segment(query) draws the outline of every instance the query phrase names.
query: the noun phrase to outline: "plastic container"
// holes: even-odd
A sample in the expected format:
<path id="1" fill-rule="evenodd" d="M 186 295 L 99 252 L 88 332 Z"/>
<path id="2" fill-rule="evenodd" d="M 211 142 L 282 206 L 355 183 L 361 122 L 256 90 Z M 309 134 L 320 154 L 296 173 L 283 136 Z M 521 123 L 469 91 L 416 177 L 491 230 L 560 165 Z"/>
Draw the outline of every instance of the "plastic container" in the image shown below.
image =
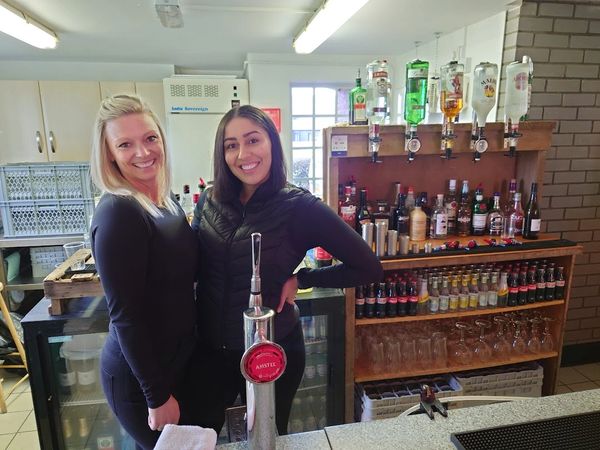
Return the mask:
<path id="1" fill-rule="evenodd" d="M 62 246 L 53 246 L 49 247 L 34 247 L 30 248 L 32 271 L 33 277 L 44 277 L 54 270 L 57 264 L 62 263 L 65 259 L 65 255 Z"/>
<path id="2" fill-rule="evenodd" d="M 76 392 L 80 394 L 87 394 L 99 391 L 100 387 L 99 380 L 99 361 L 102 345 L 101 335 L 74 335 L 72 340 L 65 343 L 61 348 L 61 356 L 65 357 L 66 363 L 67 371 L 75 374 L 76 388 Z"/>

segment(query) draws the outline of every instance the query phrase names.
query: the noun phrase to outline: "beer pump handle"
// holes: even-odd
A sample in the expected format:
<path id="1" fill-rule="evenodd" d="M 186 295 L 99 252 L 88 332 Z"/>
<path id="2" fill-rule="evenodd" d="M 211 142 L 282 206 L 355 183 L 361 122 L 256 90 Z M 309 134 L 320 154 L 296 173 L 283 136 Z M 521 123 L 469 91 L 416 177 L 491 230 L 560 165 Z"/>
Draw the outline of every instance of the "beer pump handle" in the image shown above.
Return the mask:
<path id="1" fill-rule="evenodd" d="M 261 294 L 260 264 L 261 244 L 261 233 L 251 233 L 252 245 L 252 267 L 251 290 L 251 294 Z"/>

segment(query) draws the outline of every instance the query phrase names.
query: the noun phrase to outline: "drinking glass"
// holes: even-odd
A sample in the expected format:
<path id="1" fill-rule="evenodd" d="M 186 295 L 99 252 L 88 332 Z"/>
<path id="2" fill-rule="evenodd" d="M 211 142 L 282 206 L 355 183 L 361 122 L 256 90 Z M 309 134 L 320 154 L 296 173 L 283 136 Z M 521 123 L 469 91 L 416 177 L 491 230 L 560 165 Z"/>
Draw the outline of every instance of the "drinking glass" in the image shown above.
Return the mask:
<path id="1" fill-rule="evenodd" d="M 442 368 L 447 366 L 447 339 L 444 333 L 440 332 L 435 332 L 432 336 L 432 348 L 433 364 L 435 367 Z"/>
<path id="2" fill-rule="evenodd" d="M 419 337 L 417 340 L 417 358 L 418 366 L 423 369 L 427 369 L 431 367 L 433 360 L 432 353 L 431 338 L 425 337 Z"/>
<path id="3" fill-rule="evenodd" d="M 550 323 L 556 319 L 548 317 L 543 317 L 542 319 L 544 322 L 544 329 L 542 334 L 540 351 L 545 352 L 550 352 L 554 351 L 554 342 L 550 328 Z"/>
<path id="4" fill-rule="evenodd" d="M 455 326 L 459 329 L 460 336 L 459 340 L 454 347 L 453 354 L 453 358 L 456 363 L 460 365 L 467 365 L 471 363 L 473 357 L 473 353 L 471 349 L 466 345 L 465 338 L 465 334 L 466 330 L 470 328 L 469 324 L 465 322 L 456 322 Z"/>
<path id="5" fill-rule="evenodd" d="M 70 242 L 72 243 L 67 243 L 63 245 L 65 253 L 67 259 L 74 255 L 77 251 L 83 249 L 85 244 L 84 242 Z M 71 266 L 70 265 L 71 270 L 76 271 L 85 269 L 85 261 L 83 257 L 78 257 L 77 259 L 73 260 Z"/>
<path id="6" fill-rule="evenodd" d="M 474 322 L 479 328 L 480 332 L 479 334 L 479 338 L 474 346 L 474 354 L 477 359 L 482 362 L 486 362 L 491 360 L 493 355 L 492 348 L 486 340 L 485 337 L 485 330 L 491 327 L 491 322 L 488 320 L 482 319 L 478 319 Z"/>
<path id="7" fill-rule="evenodd" d="M 498 360 L 506 360 L 510 359 L 510 355 L 512 350 L 512 346 L 506 335 L 505 330 L 508 323 L 508 319 L 503 316 L 494 316 L 493 320 L 497 325 L 497 330 L 493 347 L 493 353 Z"/>
<path id="8" fill-rule="evenodd" d="M 377 342 L 372 346 L 371 359 L 371 366 L 374 373 L 386 371 L 386 361 L 383 342 Z"/>
<path id="9" fill-rule="evenodd" d="M 539 318 L 534 317 L 530 319 L 531 325 L 531 335 L 527 343 L 528 352 L 536 354 L 541 352 L 541 340 L 539 334 L 538 326 L 543 320 Z"/>
<path id="10" fill-rule="evenodd" d="M 402 342 L 402 359 L 404 367 L 408 368 L 415 365 L 416 361 L 416 348 L 415 339 L 409 338 Z"/>
<path id="11" fill-rule="evenodd" d="M 401 353 L 400 342 L 393 337 L 389 335 L 384 341 L 384 345 L 386 361 L 386 371 L 396 371 L 400 369 L 401 365 Z"/>
<path id="12" fill-rule="evenodd" d="M 515 319 L 513 322 L 515 329 L 515 333 L 513 338 L 512 347 L 514 355 L 523 355 L 527 353 L 527 344 L 522 334 L 522 329 L 523 321 L 519 319 Z"/>

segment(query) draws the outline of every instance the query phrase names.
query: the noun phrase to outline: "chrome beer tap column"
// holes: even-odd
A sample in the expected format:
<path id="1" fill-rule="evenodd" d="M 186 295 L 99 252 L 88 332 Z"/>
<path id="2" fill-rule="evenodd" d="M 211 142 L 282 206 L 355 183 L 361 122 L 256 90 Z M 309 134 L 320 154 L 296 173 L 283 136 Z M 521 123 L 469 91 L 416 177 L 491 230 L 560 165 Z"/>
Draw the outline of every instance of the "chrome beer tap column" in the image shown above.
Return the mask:
<path id="1" fill-rule="evenodd" d="M 275 396 L 274 382 L 284 373 L 286 365 L 286 356 L 284 350 L 274 342 L 273 318 L 275 314 L 273 310 L 262 305 L 260 271 L 261 233 L 253 233 L 251 237 L 252 243 L 252 268 L 251 289 L 249 301 L 249 307 L 244 313 L 245 350 L 240 363 L 241 371 L 246 380 L 247 408 L 246 418 L 248 447 L 251 450 L 272 450 L 276 449 Z"/>

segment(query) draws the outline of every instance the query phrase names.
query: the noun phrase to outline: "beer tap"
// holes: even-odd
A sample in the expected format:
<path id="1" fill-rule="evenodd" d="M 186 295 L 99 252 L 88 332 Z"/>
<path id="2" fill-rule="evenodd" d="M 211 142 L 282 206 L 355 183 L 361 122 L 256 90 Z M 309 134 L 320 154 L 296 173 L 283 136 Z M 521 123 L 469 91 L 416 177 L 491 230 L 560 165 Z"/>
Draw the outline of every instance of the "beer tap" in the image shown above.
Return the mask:
<path id="1" fill-rule="evenodd" d="M 463 83 L 464 65 L 460 64 L 456 61 L 451 61 L 440 69 L 441 75 L 440 106 L 444 116 L 442 128 L 441 145 L 442 159 L 453 159 L 452 152 L 455 137 L 453 124 L 463 107 Z"/>
<path id="2" fill-rule="evenodd" d="M 371 156 L 372 163 L 381 163 L 378 156 L 381 141 L 380 132 L 380 124 L 389 123 L 389 109 L 391 94 L 391 85 L 388 64 L 386 60 L 376 60 L 367 65 L 368 82 L 367 83 L 367 99 L 366 103 L 368 126 L 369 124 L 369 141 L 368 152 Z"/>
<path id="3" fill-rule="evenodd" d="M 473 152 L 473 162 L 479 162 L 482 154 L 488 149 L 488 143 L 485 134 L 485 126 L 488 114 L 494 106 L 496 101 L 496 96 L 495 98 L 498 69 L 498 65 L 487 62 L 482 62 L 475 67 L 474 76 L 472 100 L 473 116 L 471 139 L 470 147 Z"/>
<path id="4" fill-rule="evenodd" d="M 425 116 L 427 99 L 427 86 L 429 62 L 416 59 L 406 64 L 406 78 L 404 119 L 406 120 L 408 128 L 405 135 L 405 150 L 408 155 L 408 163 L 413 161 L 416 153 L 422 146 L 417 134 L 417 125 L 424 120 Z"/>
<path id="5" fill-rule="evenodd" d="M 246 414 L 247 438 L 249 450 L 271 450 L 276 448 L 275 401 L 275 395 L 274 382 L 283 374 L 287 362 L 284 349 L 273 341 L 274 334 L 273 323 L 275 313 L 272 309 L 262 306 L 260 270 L 261 233 L 253 233 L 251 237 L 252 245 L 252 273 L 249 303 L 249 307 L 243 314 L 244 319 L 245 351 L 240 362 L 240 370 L 246 381 L 246 397 L 247 401 Z"/>
<path id="6" fill-rule="evenodd" d="M 372 116 L 369 120 L 369 146 L 368 151 L 371 156 L 371 161 L 374 163 L 382 163 L 382 161 L 378 159 L 378 155 L 380 146 L 382 140 L 380 136 L 380 124 L 373 120 Z"/>
<path id="7" fill-rule="evenodd" d="M 507 84 L 506 88 L 505 107 L 505 120 L 504 147 L 509 152 L 504 156 L 515 157 L 517 148 L 518 138 L 523 135 L 519 132 L 519 122 L 527 113 L 529 108 L 531 84 L 531 79 L 533 71 L 533 64 L 531 58 L 527 56 L 523 56 L 522 62 L 513 62 L 507 66 L 506 71 Z"/>

